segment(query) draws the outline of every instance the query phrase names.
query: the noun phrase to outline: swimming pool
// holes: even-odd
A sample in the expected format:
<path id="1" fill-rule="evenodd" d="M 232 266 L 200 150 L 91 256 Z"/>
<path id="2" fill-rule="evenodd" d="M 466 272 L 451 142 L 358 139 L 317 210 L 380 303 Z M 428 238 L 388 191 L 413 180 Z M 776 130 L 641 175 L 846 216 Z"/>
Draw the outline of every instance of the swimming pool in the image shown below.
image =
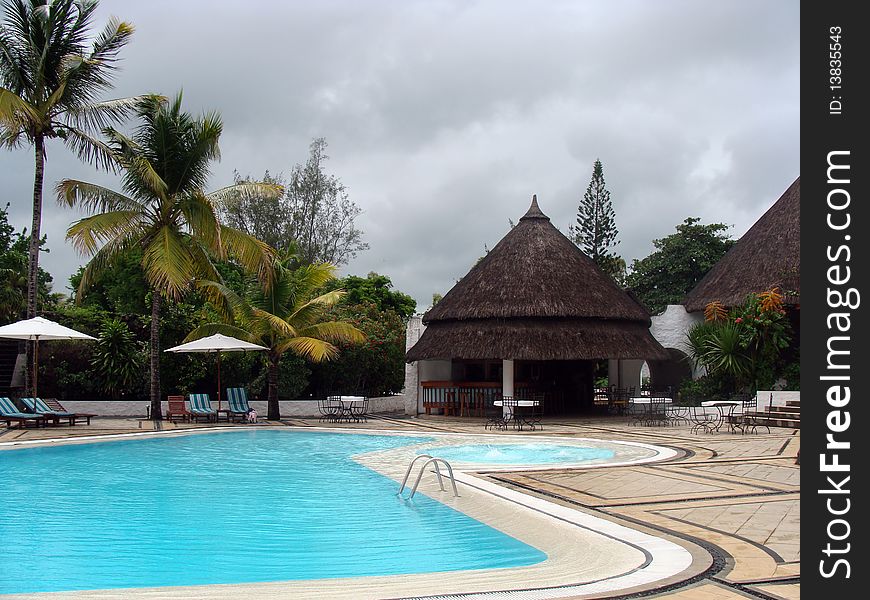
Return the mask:
<path id="1" fill-rule="evenodd" d="M 0 520 L 0 593 L 234 583 L 403 574 L 526 566 L 546 560 L 545 553 L 421 494 L 409 501 L 396 497 L 396 482 L 350 459 L 352 455 L 429 442 L 433 438 L 271 430 L 247 430 L 217 433 L 0 451 L 0 503 L 7 517 Z"/>
<path id="2" fill-rule="evenodd" d="M 428 454 L 460 463 L 499 465 L 517 465 L 526 466 L 572 464 L 613 459 L 615 454 L 612 449 L 597 447 L 548 443 L 519 443 L 511 444 L 477 443 L 434 447 L 421 450 L 419 454 Z"/>

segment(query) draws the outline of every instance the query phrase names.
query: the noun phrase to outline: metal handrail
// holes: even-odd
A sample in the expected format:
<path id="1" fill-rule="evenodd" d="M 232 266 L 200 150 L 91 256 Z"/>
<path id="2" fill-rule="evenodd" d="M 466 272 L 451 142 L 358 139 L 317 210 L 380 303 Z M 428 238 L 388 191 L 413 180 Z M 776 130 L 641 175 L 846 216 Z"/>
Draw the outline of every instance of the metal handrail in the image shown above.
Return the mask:
<path id="1" fill-rule="evenodd" d="M 420 470 L 417 478 L 410 494 L 409 499 L 413 498 L 415 494 L 423 474 L 426 468 L 430 463 L 434 464 L 437 477 L 442 491 L 444 491 L 444 488 L 438 464 L 440 462 L 446 466 L 448 470 L 448 475 L 452 485 L 454 497 L 459 497 L 453 472 L 451 465 L 446 460 L 436 457 L 434 458 L 430 457 Z"/>
<path id="2" fill-rule="evenodd" d="M 415 463 L 421 458 L 432 459 L 433 457 L 427 454 L 420 454 L 415 457 L 410 463 L 407 469 L 401 485 L 397 493 L 398 496 L 403 492 L 411 471 Z M 437 470 L 437 464 L 436 466 L 436 473 L 442 490 L 444 490 L 443 484 L 441 481 L 441 477 L 440 470 Z"/>

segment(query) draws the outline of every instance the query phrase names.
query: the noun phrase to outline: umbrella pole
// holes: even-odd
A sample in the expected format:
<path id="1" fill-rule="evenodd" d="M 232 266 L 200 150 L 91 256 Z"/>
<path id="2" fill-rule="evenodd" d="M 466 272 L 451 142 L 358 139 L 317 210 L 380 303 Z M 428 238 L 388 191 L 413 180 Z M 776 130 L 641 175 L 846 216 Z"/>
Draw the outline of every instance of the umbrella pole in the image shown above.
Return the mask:
<path id="1" fill-rule="evenodd" d="M 221 353 L 218 349 L 217 354 L 217 384 L 218 388 L 217 391 L 218 407 L 218 411 L 222 410 L 221 409 L 221 392 L 220 369 L 221 357 Z"/>
<path id="2" fill-rule="evenodd" d="M 34 349 L 33 381 L 33 390 L 34 404 L 38 395 L 37 389 L 38 375 L 38 352 L 39 336 L 35 336 Z"/>

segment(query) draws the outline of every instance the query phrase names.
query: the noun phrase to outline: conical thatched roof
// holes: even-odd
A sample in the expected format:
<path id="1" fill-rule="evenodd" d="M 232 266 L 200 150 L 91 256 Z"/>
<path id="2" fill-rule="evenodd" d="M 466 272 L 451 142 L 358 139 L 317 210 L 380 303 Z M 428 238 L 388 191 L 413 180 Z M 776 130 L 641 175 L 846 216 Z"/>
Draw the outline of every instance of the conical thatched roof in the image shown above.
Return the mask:
<path id="1" fill-rule="evenodd" d="M 533 198 L 531 206 L 515 227 L 422 318 L 428 328 L 407 355 L 407 360 L 460 358 L 533 360 L 623 358 L 659 358 L 665 352 L 649 333 L 650 318 L 646 310 L 623 291 L 551 223 Z"/>
<path id="2" fill-rule="evenodd" d="M 709 302 L 718 301 L 727 306 L 740 305 L 750 293 L 758 293 L 778 286 L 787 304 L 798 304 L 800 299 L 800 178 L 798 177 L 776 202 L 746 233 L 685 297 L 683 304 L 688 312 L 703 310 Z"/>

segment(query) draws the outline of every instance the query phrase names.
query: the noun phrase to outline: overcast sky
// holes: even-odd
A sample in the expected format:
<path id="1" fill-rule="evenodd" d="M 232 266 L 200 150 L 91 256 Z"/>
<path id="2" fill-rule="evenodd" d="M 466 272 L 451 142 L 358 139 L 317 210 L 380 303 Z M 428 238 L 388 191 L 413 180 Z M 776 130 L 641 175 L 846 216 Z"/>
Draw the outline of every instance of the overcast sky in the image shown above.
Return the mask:
<path id="1" fill-rule="evenodd" d="M 343 269 L 343 274 L 388 274 L 397 289 L 415 296 L 420 312 L 428 307 L 433 293 L 445 294 L 527 209 L 534 193 L 542 209 L 564 233 L 573 221 L 596 159 L 601 159 L 620 234 L 617 250 L 629 263 L 652 252 L 652 240 L 669 234 L 688 216 L 730 224 L 733 237 L 741 236 L 799 175 L 799 3 L 790 0 L 700 1 L 696 0 L 482 1 L 343 1 L 103 0 L 96 23 L 101 27 L 111 14 L 132 23 L 137 31 L 124 51 L 114 97 L 155 91 L 170 96 L 183 88 L 185 108 L 193 113 L 214 109 L 223 115 L 222 161 L 213 166 L 210 190 L 232 183 L 233 170 L 252 175 L 289 173 L 294 164 L 305 162 L 312 137 L 325 137 L 329 144 L 327 170 L 340 178 L 363 213 L 357 223 L 370 247 Z M 55 278 L 55 291 L 67 291 L 68 277 L 85 261 L 63 240 L 67 226 L 82 215 L 56 206 L 52 189 L 61 178 L 79 178 L 119 187 L 116 179 L 77 162 L 60 143 L 48 146 L 43 227 L 51 251 L 40 262 Z M 0 202 L 10 202 L 11 223 L 20 229 L 30 225 L 33 169 L 32 149 L 0 153 Z"/>

